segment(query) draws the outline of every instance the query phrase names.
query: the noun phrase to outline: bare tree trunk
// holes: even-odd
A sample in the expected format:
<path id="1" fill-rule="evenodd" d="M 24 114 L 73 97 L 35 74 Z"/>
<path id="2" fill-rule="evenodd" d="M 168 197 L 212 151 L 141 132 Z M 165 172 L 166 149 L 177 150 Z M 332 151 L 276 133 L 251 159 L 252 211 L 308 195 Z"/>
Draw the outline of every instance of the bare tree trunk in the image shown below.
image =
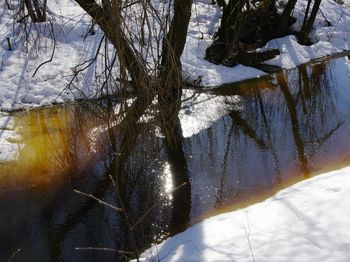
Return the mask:
<path id="1" fill-rule="evenodd" d="M 113 18 L 110 18 L 109 14 L 112 12 L 107 12 L 93 0 L 75 0 L 96 22 L 116 49 L 117 53 L 120 63 L 124 64 L 129 73 L 133 83 L 137 91 L 141 93 L 147 89 L 150 81 L 147 77 L 147 71 L 144 65 L 140 59 L 135 53 L 127 41 L 126 37 L 122 31 L 120 21 L 120 10 L 118 10 L 118 1 L 113 0 L 111 5 L 117 10 L 117 14 L 113 14 Z M 106 1 L 104 1 L 106 7 Z"/>
<path id="2" fill-rule="evenodd" d="M 38 19 L 34 10 L 32 4 L 30 0 L 25 0 L 24 2 L 29 16 L 33 22 L 37 22 Z"/>
<path id="3" fill-rule="evenodd" d="M 283 32 L 287 31 L 289 26 L 290 16 L 293 10 L 294 9 L 297 2 L 297 0 L 289 0 L 287 3 L 286 7 L 285 7 L 281 16 L 280 23 L 280 27 L 279 31 L 282 32 Z"/>
<path id="4" fill-rule="evenodd" d="M 308 13 L 305 14 L 304 22 L 301 30 L 300 37 L 300 42 L 305 44 L 309 42 L 308 39 L 308 37 L 313 25 L 320 7 L 321 1 L 322 0 L 315 0 L 314 3 L 310 16 L 307 20 L 307 17 Z"/>
<path id="5" fill-rule="evenodd" d="M 211 62 L 218 64 L 223 64 L 227 66 L 233 66 L 242 61 L 238 61 L 242 58 L 241 54 L 243 53 L 257 48 L 276 36 L 280 36 L 278 31 L 274 29 L 279 24 L 279 17 L 275 5 L 275 0 L 269 0 L 261 1 L 265 4 L 255 7 L 254 5 L 254 1 L 246 0 L 230 0 L 223 8 L 223 13 L 219 29 L 215 35 L 215 39 L 213 43 L 206 51 L 206 59 Z"/>
<path id="6" fill-rule="evenodd" d="M 224 1 L 223 6 L 223 13 L 219 28 L 215 36 L 215 43 L 211 47 L 207 49 L 206 59 L 207 59 L 211 62 L 220 63 L 228 56 L 229 46 L 234 46 L 230 49 L 236 48 L 237 40 L 237 28 L 238 18 L 242 8 L 246 1 L 242 0 L 230 0 L 227 5 Z"/>
<path id="7" fill-rule="evenodd" d="M 115 48 L 119 61 L 121 70 L 126 69 L 138 93 L 138 97 L 136 101 L 140 104 L 135 116 L 140 117 L 157 94 L 159 108 L 161 119 L 161 128 L 166 138 L 167 149 L 171 152 L 177 152 L 181 142 L 177 137 L 183 131 L 179 130 L 178 115 L 181 105 L 181 99 L 183 83 L 180 58 L 185 46 L 189 21 L 191 14 L 192 0 L 174 0 L 173 11 L 173 15 L 170 21 L 169 30 L 165 32 L 167 25 L 161 25 L 164 29 L 161 52 L 160 57 L 161 61 L 155 61 L 155 63 L 160 65 L 155 74 L 150 75 L 146 67 L 146 61 L 141 57 L 136 49 L 128 40 L 123 30 L 124 22 L 121 11 L 121 1 L 115 0 L 102 0 L 102 6 L 93 0 L 75 0 L 92 18 L 100 27 Z"/>
<path id="8" fill-rule="evenodd" d="M 121 26 L 123 22 L 121 14 L 121 2 L 116 0 L 109 1 L 105 0 L 101 6 L 93 0 L 75 0 L 96 22 L 104 32 L 116 49 L 121 67 L 125 66 L 139 94 L 146 95 L 149 93 L 149 101 L 157 94 L 161 109 L 164 113 L 165 118 L 168 118 L 178 110 L 181 102 L 182 86 L 181 64 L 180 57 L 185 46 L 188 26 L 190 20 L 191 12 L 192 0 L 174 0 L 174 13 L 171 21 L 169 30 L 164 36 L 161 57 L 161 66 L 159 73 L 159 79 L 152 79 L 147 70 L 143 59 L 131 45 L 124 33 Z M 104 10 L 110 3 L 111 13 Z M 157 85 L 157 90 L 153 90 L 155 81 L 159 83 Z M 172 124 L 167 126 L 173 126 Z"/>
<path id="9" fill-rule="evenodd" d="M 29 17 L 31 18 L 32 22 L 36 23 L 39 22 L 44 22 L 46 21 L 47 5 L 47 0 L 44 0 L 43 4 L 41 6 L 38 0 L 24 0 L 25 5 L 28 12 Z"/>
<path id="10" fill-rule="evenodd" d="M 43 2 L 42 13 L 43 17 L 43 21 L 46 21 L 47 19 L 47 0 L 44 0 Z"/>
<path id="11" fill-rule="evenodd" d="M 167 139 L 170 146 L 175 142 L 173 146 L 177 147 L 176 143 L 177 139 L 172 139 L 173 136 L 177 131 L 173 129 L 176 128 L 177 115 L 181 105 L 181 99 L 183 83 L 181 71 L 181 63 L 180 58 L 185 46 L 189 21 L 190 21 L 192 0 L 175 0 L 174 5 L 174 14 L 169 31 L 163 41 L 162 58 L 161 64 L 162 66 L 160 74 L 162 85 L 157 89 L 158 100 L 160 108 L 163 128 L 162 129 Z"/>
<path id="12" fill-rule="evenodd" d="M 10 0 L 5 0 L 6 5 L 9 10 L 12 10 L 13 8 L 9 1 Z"/>
<path id="13" fill-rule="evenodd" d="M 309 15 L 310 8 L 311 6 L 312 0 L 308 0 L 307 6 L 305 12 L 304 18 L 303 21 L 302 28 L 304 28 L 307 22 L 307 19 Z"/>

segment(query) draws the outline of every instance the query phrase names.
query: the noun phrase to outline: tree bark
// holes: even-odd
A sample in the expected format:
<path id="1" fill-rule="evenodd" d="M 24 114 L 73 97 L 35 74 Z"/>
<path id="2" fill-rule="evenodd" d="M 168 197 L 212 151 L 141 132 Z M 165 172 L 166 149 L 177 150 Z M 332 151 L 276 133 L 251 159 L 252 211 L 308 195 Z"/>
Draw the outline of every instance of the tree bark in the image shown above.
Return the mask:
<path id="1" fill-rule="evenodd" d="M 283 32 L 287 31 L 289 26 L 290 16 L 297 2 L 297 0 L 289 0 L 287 3 L 286 7 L 285 7 L 281 16 L 280 23 L 280 27 L 279 31 L 282 32 Z"/>
<path id="2" fill-rule="evenodd" d="M 146 90 L 149 86 L 149 80 L 147 77 L 147 71 L 145 67 L 140 60 L 136 55 L 134 51 L 128 42 L 125 35 L 122 31 L 121 27 L 120 14 L 120 10 L 118 10 L 118 1 L 112 1 L 112 7 L 114 4 L 114 9 L 117 9 L 118 14 L 113 14 L 113 18 L 110 17 L 111 12 L 107 12 L 93 0 L 75 0 L 92 18 L 100 26 L 101 30 L 105 33 L 107 37 L 113 45 L 117 52 L 120 63 L 124 64 L 129 73 L 132 80 L 134 86 L 138 93 L 142 93 L 145 88 Z"/>
<path id="3" fill-rule="evenodd" d="M 9 10 L 13 10 L 13 8 L 9 1 L 10 0 L 5 0 L 6 5 Z"/>
<path id="4" fill-rule="evenodd" d="M 182 87 L 183 87 L 182 71 L 180 58 L 185 46 L 189 21 L 190 21 L 192 0 L 175 0 L 174 5 L 174 14 L 171 22 L 169 31 L 163 40 L 161 68 L 160 76 L 162 85 L 158 88 L 157 92 L 161 115 L 161 121 L 163 126 L 162 130 L 166 133 L 165 135 L 169 141 L 168 141 L 169 146 L 174 142 L 174 146 L 176 147 L 176 141 L 171 139 L 176 132 L 175 128 L 176 124 L 176 117 L 181 106 Z"/>
<path id="5" fill-rule="evenodd" d="M 162 118 L 162 130 L 166 132 L 165 136 L 169 139 L 168 144 L 172 145 L 171 137 L 176 131 L 174 128 L 176 125 L 174 116 L 180 108 L 183 83 L 181 71 L 181 63 L 180 58 L 185 46 L 189 21 L 190 21 L 192 0 L 174 0 L 174 11 L 169 30 L 165 35 L 163 41 L 161 57 L 161 67 L 158 72 L 159 79 L 151 79 L 145 65 L 146 62 L 138 54 L 128 41 L 122 29 L 121 2 L 116 0 L 109 1 L 105 0 L 101 6 L 94 0 L 75 0 L 97 23 L 116 49 L 120 64 L 126 68 L 138 93 L 144 96 L 148 96 L 146 104 L 150 103 L 155 95 L 157 94 Z M 111 3 L 111 12 L 107 12 L 104 8 Z M 156 90 L 154 90 L 154 84 L 155 82 Z"/>
<path id="6" fill-rule="evenodd" d="M 309 35 L 315 20 L 320 7 L 321 1 L 322 0 L 315 0 L 314 3 L 311 13 L 309 18 L 305 17 L 304 20 L 303 26 L 301 30 L 300 37 L 300 42 L 304 44 L 308 44 L 309 43 L 308 38 Z M 306 17 L 309 14 L 305 14 Z"/>
<path id="7" fill-rule="evenodd" d="M 214 42 L 206 51 L 206 59 L 211 62 L 218 64 L 222 64 L 230 66 L 234 65 L 238 63 L 241 55 L 243 53 L 261 46 L 272 38 L 278 36 L 279 32 L 273 28 L 279 27 L 279 17 L 275 5 L 275 0 L 268 1 L 264 6 L 254 7 L 252 3 L 242 0 L 231 0 L 227 5 L 223 7 L 223 14 L 219 28 L 215 36 Z"/>
<path id="8" fill-rule="evenodd" d="M 29 17 L 31 18 L 32 22 L 36 23 L 40 22 L 44 22 L 46 21 L 47 5 L 47 0 L 44 0 L 43 4 L 41 6 L 38 0 L 24 0 L 24 3 L 28 12 Z"/>

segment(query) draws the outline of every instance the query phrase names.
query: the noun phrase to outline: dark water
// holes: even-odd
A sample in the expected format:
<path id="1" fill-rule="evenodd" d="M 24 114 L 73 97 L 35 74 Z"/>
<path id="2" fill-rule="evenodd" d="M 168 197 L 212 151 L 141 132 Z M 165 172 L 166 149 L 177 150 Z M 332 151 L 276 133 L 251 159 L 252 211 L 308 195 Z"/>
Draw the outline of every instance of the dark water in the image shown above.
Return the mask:
<path id="1" fill-rule="evenodd" d="M 124 130 L 125 136 L 118 127 L 123 125 L 115 113 L 117 108 L 123 108 L 128 105 L 100 102 L 68 105 L 17 113 L 14 117 L 15 126 L 20 138 L 11 142 L 19 145 L 19 153 L 16 161 L 0 163 L 0 261 L 7 261 L 16 250 L 20 249 L 12 261 L 110 261 L 123 259 L 122 255 L 108 251 L 76 250 L 76 247 L 102 247 L 134 252 L 134 244 L 140 250 L 177 232 L 202 218 L 262 200 L 282 188 L 323 171 L 350 164 L 350 64 L 344 57 L 330 62 L 307 66 L 274 75 L 270 77 L 229 86 L 206 92 L 219 97 L 224 96 L 218 107 L 231 108 L 208 127 L 190 136 L 183 138 L 182 146 L 175 152 L 167 148 L 161 135 L 156 113 L 151 109 L 146 118 L 137 122 L 133 129 Z M 73 192 L 73 188 L 93 195 L 104 201 L 127 210 L 127 217 L 121 212 L 116 212 L 92 199 Z M 110 174 L 118 185 L 119 192 L 110 180 Z M 213 111 L 208 109 L 207 117 L 212 119 Z M 131 234 L 128 225 L 136 225 Z M 174 192 L 174 188 L 183 184 L 187 184 Z M 195 104 L 198 95 L 191 98 Z"/>

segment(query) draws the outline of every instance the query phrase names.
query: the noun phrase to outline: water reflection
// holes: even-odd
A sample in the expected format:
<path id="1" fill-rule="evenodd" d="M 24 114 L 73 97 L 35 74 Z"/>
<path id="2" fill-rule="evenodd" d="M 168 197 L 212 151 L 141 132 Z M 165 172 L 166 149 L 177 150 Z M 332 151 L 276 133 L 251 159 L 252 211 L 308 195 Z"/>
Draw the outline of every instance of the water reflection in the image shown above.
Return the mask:
<path id="1" fill-rule="evenodd" d="M 173 199 L 166 198 L 158 203 L 159 198 L 166 193 L 163 185 L 169 182 L 169 177 L 159 177 L 167 160 L 162 140 L 154 135 L 155 127 L 153 123 L 139 123 L 131 121 L 124 129 L 117 127 L 118 117 L 122 112 L 114 113 L 117 109 L 109 104 L 100 104 L 70 105 L 47 110 L 23 113 L 17 120 L 17 125 L 27 127 L 17 131 L 22 135 L 21 148 L 29 148 L 19 152 L 19 161 L 31 152 L 34 160 L 28 163 L 15 162 L 2 165 L 1 176 L 14 177 L 12 184 L 3 189 L 0 198 L 0 205 L 3 210 L 0 214 L 2 226 L 0 237 L 0 260 L 8 259 L 13 249 L 21 248 L 17 256 L 19 260 L 28 259 L 35 261 L 60 260 L 68 261 L 107 260 L 120 257 L 114 253 L 76 251 L 74 247 L 83 246 L 111 247 L 128 251 L 133 249 L 130 233 L 126 224 L 125 216 L 114 212 L 99 205 L 96 201 L 82 197 L 73 193 L 74 188 L 90 193 L 105 201 L 119 206 L 123 203 L 132 224 L 153 205 L 153 209 L 145 220 L 138 224 L 136 244 L 141 249 L 149 243 L 166 236 L 169 229 Z M 56 116 L 65 116 L 66 113 L 71 117 L 60 119 L 56 129 L 52 127 Z M 119 187 L 118 197 L 108 175 L 113 176 Z M 35 128 L 39 123 L 40 130 L 45 130 L 43 136 L 38 136 Z M 27 180 L 36 185 L 32 187 L 26 186 Z M 39 150 L 48 147 L 44 152 Z M 51 135 L 46 135 L 52 129 Z M 17 172 L 22 177 L 16 177 Z"/>
<path id="2" fill-rule="evenodd" d="M 190 173 L 195 174 L 192 195 L 192 217 L 205 216 L 213 214 L 213 206 L 218 208 L 247 205 L 245 200 L 249 200 L 252 195 L 265 197 L 290 183 L 309 177 L 310 173 L 314 173 L 324 169 L 334 167 L 349 156 L 350 143 L 347 138 L 349 131 L 349 115 L 342 112 L 340 105 L 344 104 L 344 96 L 339 96 L 339 92 L 350 92 L 343 79 L 342 83 L 336 82 L 339 70 L 347 68 L 342 76 L 349 78 L 349 70 L 345 59 L 341 59 L 328 64 L 318 64 L 311 67 L 303 66 L 291 71 L 278 73 L 272 81 L 268 79 L 262 80 L 271 82 L 261 89 L 261 83 L 257 84 L 249 80 L 245 90 L 234 86 L 212 91 L 217 94 L 232 95 L 239 94 L 242 98 L 242 110 L 233 111 L 216 123 L 209 129 L 188 141 L 187 149 L 194 157 L 189 160 Z"/>
<path id="3" fill-rule="evenodd" d="M 165 113 L 161 117 L 153 106 L 146 111 L 133 109 L 143 105 L 134 100 L 123 103 L 110 101 L 68 105 L 20 113 L 14 117 L 14 125 L 19 138 L 11 141 L 19 146 L 17 161 L 0 163 L 0 224 L 0 260 L 7 260 L 15 250 L 22 249 L 16 256 L 17 261 L 106 261 L 122 259 L 118 253 L 95 251 L 76 251 L 75 247 L 105 247 L 130 251 L 141 250 L 151 243 L 183 230 L 187 226 L 203 217 L 266 197 L 287 184 L 308 177 L 322 169 L 334 167 L 339 164 L 348 164 L 350 159 L 350 142 L 347 137 L 350 130 L 350 120 L 349 107 L 350 91 L 344 80 L 349 80 L 349 67 L 347 59 L 343 58 L 327 64 L 318 64 L 311 67 L 305 66 L 270 77 L 213 90 L 211 94 L 201 93 L 185 97 L 186 102 L 201 103 L 201 111 L 207 109 L 208 119 L 213 119 L 212 100 L 204 98 L 214 94 L 222 104 L 216 107 L 228 109 L 227 113 L 208 128 L 184 139 L 182 132 L 179 116 L 186 117 L 197 113 L 185 108 Z M 116 206 L 125 208 L 127 214 L 119 213 L 100 205 L 94 200 L 74 193 L 73 188 L 88 193 Z M 116 185 L 111 182 L 111 175 Z"/>

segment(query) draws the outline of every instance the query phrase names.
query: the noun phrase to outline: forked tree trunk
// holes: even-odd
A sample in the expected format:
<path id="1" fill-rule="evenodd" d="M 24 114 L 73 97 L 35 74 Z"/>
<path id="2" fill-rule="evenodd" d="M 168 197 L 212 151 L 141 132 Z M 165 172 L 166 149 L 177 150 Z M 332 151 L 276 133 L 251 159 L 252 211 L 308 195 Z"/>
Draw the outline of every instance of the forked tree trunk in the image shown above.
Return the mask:
<path id="1" fill-rule="evenodd" d="M 154 79 L 150 79 L 143 60 L 135 52 L 125 36 L 121 27 L 122 22 L 120 12 L 119 1 L 111 0 L 113 1 L 104 0 L 102 7 L 94 0 L 75 0 L 92 18 L 100 27 L 110 41 L 114 46 L 118 55 L 119 61 L 124 64 L 126 69 L 130 75 L 137 90 L 142 94 L 141 90 L 148 89 Z M 168 92 L 172 93 L 169 98 L 177 94 L 181 88 L 181 66 L 180 57 L 183 51 L 186 41 L 187 31 L 191 13 L 192 0 L 175 0 L 174 5 L 174 13 L 169 30 L 163 40 L 162 58 L 160 76 L 163 86 L 161 90 L 157 90 L 159 96 L 163 98 Z M 104 8 L 109 5 L 112 7 L 113 13 L 108 13 Z"/>
<path id="2" fill-rule="evenodd" d="M 183 83 L 182 81 L 180 57 L 185 46 L 188 26 L 190 20 L 191 12 L 192 0 L 174 0 L 174 10 L 173 15 L 168 32 L 164 32 L 164 36 L 163 42 L 159 73 L 159 79 L 152 79 L 147 70 L 143 58 L 138 55 L 129 42 L 122 29 L 123 19 L 121 15 L 121 2 L 116 0 L 103 0 L 103 7 L 94 0 L 75 0 L 92 18 L 99 26 L 116 49 L 120 64 L 127 70 L 137 91 L 139 96 L 144 96 L 145 101 L 143 109 L 154 100 L 153 99 L 157 94 L 161 113 L 161 116 L 164 118 L 162 130 L 167 138 L 169 146 L 173 142 L 171 138 L 174 131 L 175 123 L 176 119 L 174 117 L 178 111 L 181 104 L 181 98 Z M 108 12 L 103 8 L 110 4 L 112 12 Z M 155 90 L 153 85 L 156 81 L 157 90 Z"/>

